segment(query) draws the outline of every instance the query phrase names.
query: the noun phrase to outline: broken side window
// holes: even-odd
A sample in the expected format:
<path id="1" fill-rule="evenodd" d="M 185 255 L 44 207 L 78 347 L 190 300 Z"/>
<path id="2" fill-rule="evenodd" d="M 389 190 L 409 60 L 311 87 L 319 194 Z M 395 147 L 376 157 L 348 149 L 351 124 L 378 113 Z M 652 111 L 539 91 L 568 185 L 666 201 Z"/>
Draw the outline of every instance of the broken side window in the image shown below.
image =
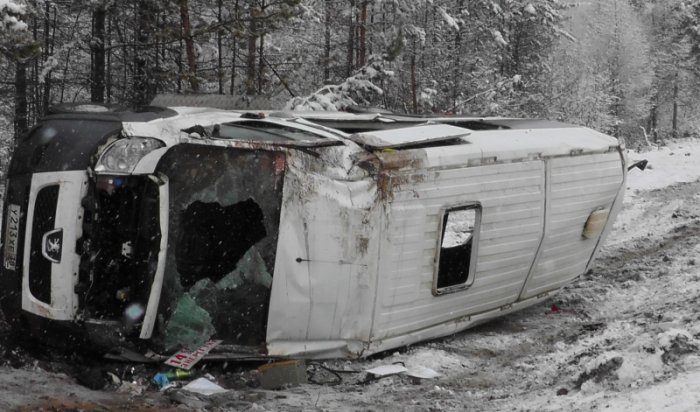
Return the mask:
<path id="1" fill-rule="evenodd" d="M 170 202 L 168 244 L 162 294 L 158 314 L 160 320 L 156 337 L 165 350 L 174 350 L 181 346 L 196 347 L 210 339 L 222 339 L 228 344 L 255 346 L 264 344 L 282 201 L 285 156 L 283 152 L 188 145 L 179 145 L 170 150 L 159 163 L 158 170 L 169 177 L 169 198 Z"/>
<path id="2" fill-rule="evenodd" d="M 434 277 L 434 293 L 438 295 L 453 292 L 469 286 L 473 281 L 476 264 L 476 250 L 481 214 L 481 207 L 475 203 L 445 210 L 441 224 L 440 245 L 436 260 L 436 271 Z"/>

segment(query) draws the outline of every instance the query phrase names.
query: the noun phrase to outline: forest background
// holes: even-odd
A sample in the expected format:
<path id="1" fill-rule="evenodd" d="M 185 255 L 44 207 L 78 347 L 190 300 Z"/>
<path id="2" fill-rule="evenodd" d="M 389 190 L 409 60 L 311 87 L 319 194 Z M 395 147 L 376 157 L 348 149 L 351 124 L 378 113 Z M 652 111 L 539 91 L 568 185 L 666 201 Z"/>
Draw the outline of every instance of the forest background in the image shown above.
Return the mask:
<path id="1" fill-rule="evenodd" d="M 586 126 L 626 139 L 628 146 L 659 143 L 668 138 L 700 135 L 700 0 L 593 0 L 576 2 L 557 0 L 0 0 L 0 165 L 6 166 L 15 138 L 27 130 L 55 104 L 90 101 L 134 108 L 146 105 L 159 94 L 224 94 L 241 108 L 342 110 L 352 105 L 368 105 L 408 114 L 460 114 L 548 118 Z"/>

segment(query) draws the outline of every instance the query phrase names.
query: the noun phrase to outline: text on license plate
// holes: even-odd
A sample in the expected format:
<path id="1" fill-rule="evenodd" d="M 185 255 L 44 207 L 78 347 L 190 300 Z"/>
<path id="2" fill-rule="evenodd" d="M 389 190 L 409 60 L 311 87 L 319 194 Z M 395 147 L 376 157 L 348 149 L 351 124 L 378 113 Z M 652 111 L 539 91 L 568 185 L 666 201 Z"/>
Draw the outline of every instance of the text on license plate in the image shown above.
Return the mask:
<path id="1" fill-rule="evenodd" d="M 18 250 L 19 229 L 20 215 L 20 206 L 12 204 L 8 205 L 5 227 L 4 263 L 4 267 L 9 270 L 16 270 L 16 262 Z"/>

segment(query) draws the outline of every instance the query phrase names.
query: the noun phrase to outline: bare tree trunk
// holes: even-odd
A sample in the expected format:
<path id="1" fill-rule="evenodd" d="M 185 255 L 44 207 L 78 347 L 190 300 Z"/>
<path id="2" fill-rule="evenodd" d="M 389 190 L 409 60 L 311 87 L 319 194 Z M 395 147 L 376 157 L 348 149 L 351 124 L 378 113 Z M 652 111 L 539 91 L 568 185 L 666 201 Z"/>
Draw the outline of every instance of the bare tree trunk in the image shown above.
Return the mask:
<path id="1" fill-rule="evenodd" d="M 223 84 L 223 56 L 222 41 L 223 35 L 221 27 L 217 31 L 217 48 L 218 52 L 217 61 L 218 93 L 224 95 Z M 218 0 L 217 6 L 218 8 L 217 12 L 218 24 L 221 25 L 222 23 L 222 14 L 223 0 Z"/>
<path id="2" fill-rule="evenodd" d="M 105 85 L 105 17 L 106 15 L 103 3 L 96 6 L 92 16 L 93 24 L 91 47 L 92 53 L 91 84 L 91 102 L 104 103 Z"/>
<path id="3" fill-rule="evenodd" d="M 456 31 L 455 35 L 453 56 L 454 56 L 452 95 L 452 113 L 456 115 L 457 107 L 457 101 L 461 88 L 461 72 L 462 74 L 461 61 L 462 29 L 461 25 Z M 459 0 L 457 13 L 461 15 L 464 8 L 464 0 Z"/>
<path id="4" fill-rule="evenodd" d="M 122 61 L 120 75 L 119 77 L 115 76 L 107 76 L 107 81 L 110 85 L 108 88 L 108 92 L 112 97 L 111 90 L 116 89 L 117 99 L 122 101 L 130 99 L 128 95 L 129 87 L 127 76 L 130 72 L 130 68 L 128 64 L 126 64 L 127 54 L 127 49 L 120 49 L 118 56 L 116 51 L 110 50 L 109 54 L 110 56 L 115 53 L 116 58 Z M 116 40 L 121 44 L 127 43 L 126 37 L 120 27 L 117 13 L 110 13 L 110 31 L 113 30 L 116 34 Z"/>
<path id="5" fill-rule="evenodd" d="M 246 95 L 254 95 L 256 92 L 256 59 L 257 29 L 257 20 L 254 16 L 252 8 L 250 11 L 250 20 L 248 38 L 248 52 L 246 64 Z"/>
<path id="6" fill-rule="evenodd" d="M 160 51 L 161 44 L 159 36 L 154 36 L 149 47 L 149 51 L 152 55 L 153 62 L 150 64 L 153 68 L 151 80 L 153 89 L 153 95 L 157 95 L 160 85 L 160 78 L 162 71 L 160 64 Z M 160 27 L 159 16 L 157 13 L 152 16 L 153 19 L 154 27 Z"/>
<path id="7" fill-rule="evenodd" d="M 115 83 L 117 92 L 117 99 L 122 100 L 127 100 L 127 90 L 129 90 L 129 85 L 127 81 L 127 76 L 129 72 L 129 64 L 121 64 L 121 81 L 117 80 Z M 126 43 L 126 37 L 121 29 L 116 15 L 111 15 L 110 19 L 112 27 L 116 33 L 118 41 L 122 44 Z M 126 49 L 122 49 L 120 53 L 121 59 L 124 63 L 127 58 Z M 111 82 L 111 78 L 107 79 Z"/>
<path id="8" fill-rule="evenodd" d="M 191 26 L 189 14 L 188 0 L 179 0 L 182 29 L 182 33 L 184 38 L 188 65 L 188 76 L 192 91 L 198 91 L 198 82 L 196 76 L 196 58 L 194 48 L 194 43 L 191 32 Z"/>
<path id="9" fill-rule="evenodd" d="M 112 20 L 110 17 L 107 21 L 107 25 L 106 44 L 107 48 L 106 57 L 105 80 L 106 103 L 111 103 L 112 97 L 112 74 L 111 70 L 112 54 L 111 49 L 107 46 L 111 46 L 112 24 Z"/>
<path id="10" fill-rule="evenodd" d="M 361 4 L 361 9 L 359 13 L 359 20 L 358 24 L 359 28 L 359 43 L 358 52 L 359 56 L 358 61 L 358 66 L 363 67 L 366 63 L 366 34 L 367 12 L 367 3 L 366 1 Z"/>
<path id="11" fill-rule="evenodd" d="M 139 0 L 138 5 L 136 27 L 136 43 L 134 53 L 135 58 L 134 65 L 135 69 L 133 87 L 134 93 L 133 104 L 136 108 L 148 105 L 154 94 L 152 66 L 152 60 L 149 56 L 150 49 L 149 44 L 151 37 L 151 30 L 155 29 L 154 19 L 156 11 L 152 5 L 150 0 Z"/>
<path id="12" fill-rule="evenodd" d="M 674 138 L 678 137 L 678 103 L 679 87 L 678 82 L 679 74 L 676 70 L 673 91 L 673 104 L 672 127 L 672 135 Z"/>
<path id="13" fill-rule="evenodd" d="M 261 34 L 260 38 L 259 47 L 259 58 L 257 78 L 258 82 L 257 87 L 257 93 L 262 94 L 263 79 L 264 61 L 264 34 Z"/>
<path id="14" fill-rule="evenodd" d="M 37 54 L 33 60 L 31 75 L 31 82 L 27 85 L 31 87 L 31 92 L 28 96 L 27 107 L 27 112 L 28 124 L 35 124 L 40 114 L 40 104 L 43 100 L 41 93 L 42 90 L 39 85 L 40 61 L 42 64 L 41 54 Z M 35 43 L 38 43 L 38 30 L 39 22 L 38 15 L 32 19 L 33 32 L 33 36 Z"/>
<path id="15" fill-rule="evenodd" d="M 54 7 L 54 14 L 53 37 L 51 33 L 51 5 L 46 2 L 45 10 L 44 33 L 44 61 L 47 61 L 53 52 L 53 40 L 55 36 L 55 20 L 56 12 Z M 50 104 L 51 88 L 52 84 L 51 77 L 51 71 L 48 71 L 45 76 L 44 81 L 44 89 L 41 113 L 45 115 L 48 111 Z"/>
<path id="16" fill-rule="evenodd" d="M 648 121 L 647 125 L 653 141 L 657 142 L 658 137 L 656 132 L 658 120 L 658 91 L 656 90 L 651 98 L 651 104 Z"/>
<path id="17" fill-rule="evenodd" d="M 265 36 L 264 27 L 259 26 L 264 23 L 258 23 L 258 29 L 260 29 L 259 42 L 259 47 L 257 81 L 257 93 L 262 95 L 263 88 L 264 72 L 265 64 L 266 60 L 264 56 L 264 44 Z M 264 17 L 267 5 L 265 0 L 260 0 L 261 13 Z"/>
<path id="18" fill-rule="evenodd" d="M 238 55 L 238 36 L 234 35 L 232 41 L 231 71 L 230 94 L 233 95 L 235 94 L 236 67 L 236 62 Z M 239 2 L 240 1 L 236 0 L 234 7 L 234 17 L 237 22 L 240 19 L 239 8 Z"/>
<path id="19" fill-rule="evenodd" d="M 324 72 L 323 76 L 324 80 L 324 84 L 330 84 L 330 63 L 331 41 L 331 0 L 325 0 L 325 22 L 324 45 L 324 57 L 323 62 Z"/>
<path id="20" fill-rule="evenodd" d="M 355 27 L 353 21 L 354 8 L 355 4 L 355 0 L 350 0 L 350 4 L 349 21 L 348 23 L 349 29 L 348 33 L 347 50 L 346 77 L 351 77 L 354 67 L 354 47 Z"/>
<path id="21" fill-rule="evenodd" d="M 28 130 L 27 107 L 27 87 L 26 66 L 25 62 L 18 61 L 16 64 L 15 75 L 14 124 L 15 141 Z"/>
<path id="22" fill-rule="evenodd" d="M 180 34 L 179 45 L 177 51 L 177 65 L 178 69 L 177 86 L 177 90 L 178 94 L 182 92 L 182 82 L 184 75 L 183 61 L 182 60 L 183 55 L 182 51 L 183 47 L 182 31 L 181 29 Z"/>
<path id="23" fill-rule="evenodd" d="M 412 98 L 413 114 L 418 113 L 417 96 L 417 92 L 416 69 L 416 42 L 414 39 L 413 44 L 413 51 L 411 55 L 411 59 L 410 63 L 411 69 L 411 92 Z"/>

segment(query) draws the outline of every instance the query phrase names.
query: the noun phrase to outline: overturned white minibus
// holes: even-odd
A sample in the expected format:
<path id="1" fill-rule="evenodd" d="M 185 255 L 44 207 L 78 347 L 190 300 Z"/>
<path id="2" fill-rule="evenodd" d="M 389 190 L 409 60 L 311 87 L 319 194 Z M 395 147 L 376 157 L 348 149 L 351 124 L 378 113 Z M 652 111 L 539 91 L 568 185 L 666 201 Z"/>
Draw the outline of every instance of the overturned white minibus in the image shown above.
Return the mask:
<path id="1" fill-rule="evenodd" d="M 536 120 L 453 117 L 412 117 L 389 114 L 243 112 L 196 108 L 149 108 L 134 112 L 79 105 L 47 117 L 18 143 L 10 168 L 3 214 L 1 288 L 3 311 L 15 330 L 50 343 L 82 344 L 115 357 L 133 358 L 146 352 L 164 354 L 215 339 L 224 341 L 209 356 L 223 358 L 286 357 L 319 358 L 358 357 L 454 333 L 484 321 L 542 301 L 589 269 L 621 205 L 626 173 L 624 151 L 616 139 L 583 127 Z"/>

